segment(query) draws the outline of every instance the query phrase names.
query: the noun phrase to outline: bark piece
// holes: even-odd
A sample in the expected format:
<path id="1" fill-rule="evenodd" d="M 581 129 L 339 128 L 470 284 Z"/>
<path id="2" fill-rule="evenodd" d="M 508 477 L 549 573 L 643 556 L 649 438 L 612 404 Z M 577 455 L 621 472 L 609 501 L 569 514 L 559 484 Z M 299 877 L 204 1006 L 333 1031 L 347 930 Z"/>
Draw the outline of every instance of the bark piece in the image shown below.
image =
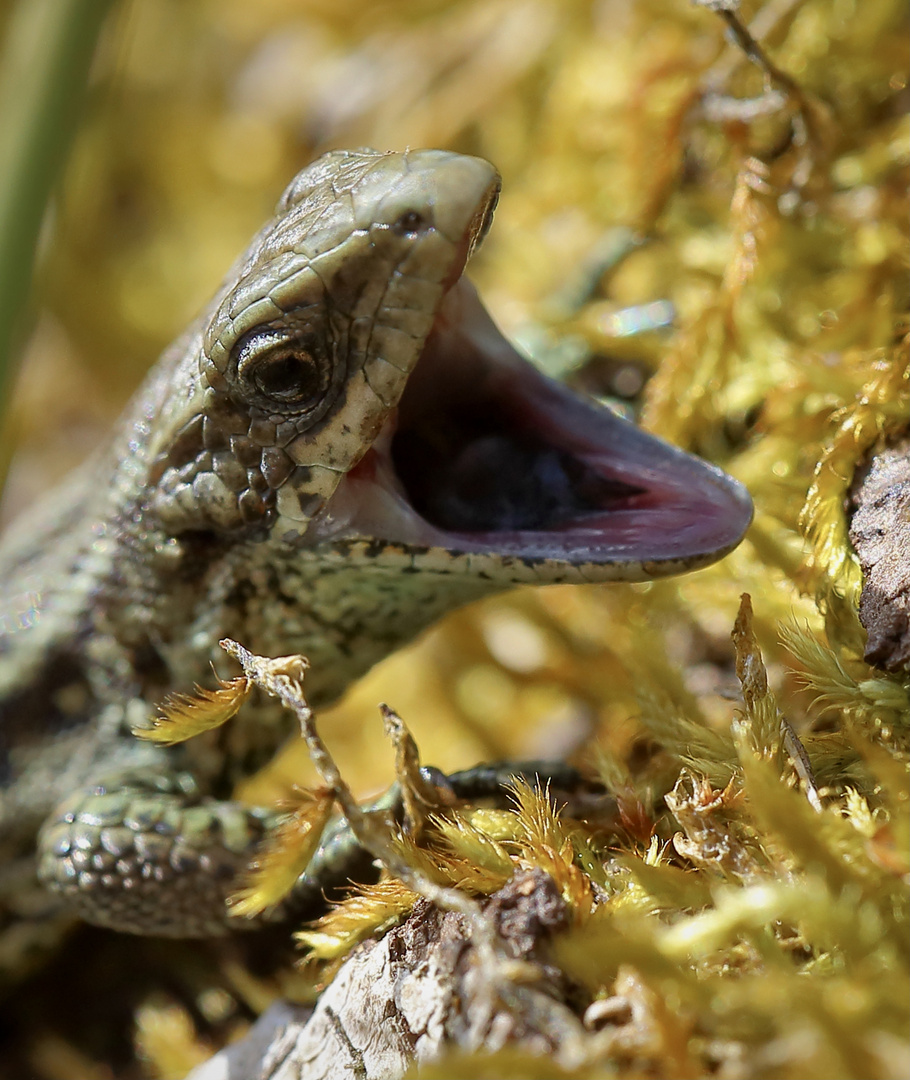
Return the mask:
<path id="1" fill-rule="evenodd" d="M 860 619 L 867 632 L 866 662 L 889 671 L 896 671 L 910 667 L 910 437 L 897 444 L 878 453 L 865 470 L 857 476 L 851 495 L 853 511 L 850 527 L 850 538 L 859 558 L 864 575 L 859 612 Z"/>
<path id="2" fill-rule="evenodd" d="M 312 1007 L 296 1006 L 279 1000 L 263 1013 L 244 1038 L 222 1050 L 190 1073 L 186 1080 L 260 1080 L 273 1074 L 280 1066 L 288 1047 L 293 1044 L 295 1032 L 303 1026 L 312 1014 Z"/>
<path id="3" fill-rule="evenodd" d="M 490 972 L 481 952 L 474 947 L 464 916 L 420 901 L 409 919 L 377 941 L 367 942 L 348 958 L 310 1016 L 268 1010 L 248 1037 L 194 1071 L 186 1080 L 377 1080 L 398 1077 L 414 1062 L 426 1063 L 449 1051 L 516 1047 L 569 1065 L 578 1063 L 578 1045 L 585 1033 L 576 1014 L 561 1002 L 560 975 L 548 967 L 523 965 L 521 979 L 504 985 L 501 970 Z M 501 938 L 503 964 L 543 957 L 548 936 L 568 922 L 568 911 L 552 878 L 534 869 L 517 875 L 487 903 L 484 916 L 492 919 Z"/>

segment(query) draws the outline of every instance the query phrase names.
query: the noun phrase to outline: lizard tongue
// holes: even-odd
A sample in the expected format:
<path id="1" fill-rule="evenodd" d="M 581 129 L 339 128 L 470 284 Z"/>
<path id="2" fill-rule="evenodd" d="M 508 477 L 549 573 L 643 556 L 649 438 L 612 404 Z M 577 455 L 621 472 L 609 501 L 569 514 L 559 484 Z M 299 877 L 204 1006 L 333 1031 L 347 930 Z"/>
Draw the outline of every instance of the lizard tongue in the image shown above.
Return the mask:
<path id="1" fill-rule="evenodd" d="M 585 576 L 608 578 L 651 577 L 707 564 L 738 544 L 752 517 L 751 500 L 742 486 L 716 468 L 665 443 L 541 375 L 503 339 L 470 284 L 463 278 L 448 293 L 398 406 L 363 459 L 343 478 L 310 539 L 371 539 L 412 548 L 436 548 L 488 556 L 601 569 Z"/>

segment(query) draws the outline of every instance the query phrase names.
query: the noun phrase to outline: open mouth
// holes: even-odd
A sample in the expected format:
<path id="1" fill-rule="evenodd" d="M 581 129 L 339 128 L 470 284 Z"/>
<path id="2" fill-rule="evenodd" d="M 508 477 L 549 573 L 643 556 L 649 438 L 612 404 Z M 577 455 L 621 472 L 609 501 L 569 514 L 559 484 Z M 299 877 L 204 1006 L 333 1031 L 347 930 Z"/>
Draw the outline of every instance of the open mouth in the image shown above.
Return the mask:
<path id="1" fill-rule="evenodd" d="M 460 279 L 448 292 L 402 396 L 370 450 L 344 478 L 314 525 L 318 540 L 372 539 L 413 549 L 442 548 L 454 552 L 604 569 L 600 577 L 650 577 L 708 564 L 738 544 L 752 517 L 752 503 L 744 488 L 720 470 L 665 443 L 538 373 L 500 334 L 467 279 Z"/>

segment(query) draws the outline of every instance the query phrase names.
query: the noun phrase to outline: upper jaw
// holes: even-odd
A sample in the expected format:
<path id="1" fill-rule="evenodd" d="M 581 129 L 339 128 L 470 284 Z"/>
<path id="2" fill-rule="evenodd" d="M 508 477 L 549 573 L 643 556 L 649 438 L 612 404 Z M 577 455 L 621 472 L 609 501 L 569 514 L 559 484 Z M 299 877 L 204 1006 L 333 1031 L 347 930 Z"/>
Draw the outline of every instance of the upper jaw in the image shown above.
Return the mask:
<path id="1" fill-rule="evenodd" d="M 471 556 L 460 565 L 547 564 L 554 570 L 584 567 L 586 580 L 648 578 L 706 565 L 736 546 L 752 519 L 752 502 L 745 488 L 722 471 L 660 440 L 541 375 L 504 340 L 469 283 L 461 278 L 444 297 L 430 334 L 396 410 L 389 415 L 367 454 L 344 476 L 301 540 L 308 546 L 366 540 L 417 553 L 438 548 Z"/>

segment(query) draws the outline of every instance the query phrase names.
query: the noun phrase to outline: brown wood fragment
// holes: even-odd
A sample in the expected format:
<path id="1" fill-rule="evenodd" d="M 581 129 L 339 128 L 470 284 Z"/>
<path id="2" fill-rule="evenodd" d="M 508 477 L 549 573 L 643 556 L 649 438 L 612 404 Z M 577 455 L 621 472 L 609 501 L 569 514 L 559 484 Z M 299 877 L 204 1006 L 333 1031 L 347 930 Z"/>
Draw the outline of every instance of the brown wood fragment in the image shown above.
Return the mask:
<path id="1" fill-rule="evenodd" d="M 877 454 L 865 469 L 858 473 L 851 494 L 852 514 L 850 538 L 861 564 L 864 576 L 859 612 L 860 619 L 867 632 L 866 662 L 890 672 L 910 668 L 910 436 Z"/>

